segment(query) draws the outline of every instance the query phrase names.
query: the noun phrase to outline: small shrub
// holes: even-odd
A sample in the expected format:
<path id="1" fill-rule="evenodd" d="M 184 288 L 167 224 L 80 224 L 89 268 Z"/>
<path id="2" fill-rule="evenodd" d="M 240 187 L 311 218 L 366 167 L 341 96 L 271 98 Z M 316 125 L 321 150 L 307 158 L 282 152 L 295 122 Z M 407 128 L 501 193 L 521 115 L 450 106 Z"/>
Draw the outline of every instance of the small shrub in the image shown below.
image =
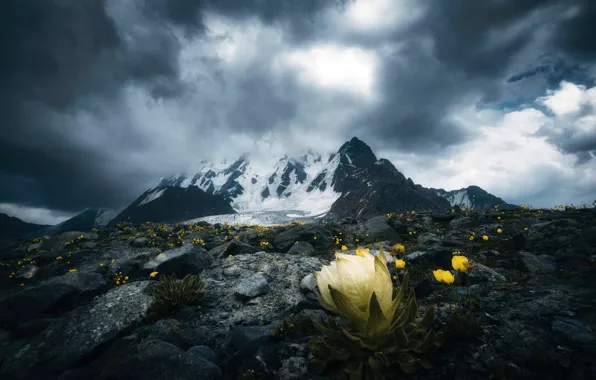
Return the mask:
<path id="1" fill-rule="evenodd" d="M 152 294 L 157 304 L 163 308 L 172 309 L 176 309 L 197 304 L 201 300 L 204 295 L 204 285 L 199 275 L 187 275 L 182 280 L 178 280 L 175 274 L 169 275 L 161 274 L 159 283 L 153 287 Z"/>

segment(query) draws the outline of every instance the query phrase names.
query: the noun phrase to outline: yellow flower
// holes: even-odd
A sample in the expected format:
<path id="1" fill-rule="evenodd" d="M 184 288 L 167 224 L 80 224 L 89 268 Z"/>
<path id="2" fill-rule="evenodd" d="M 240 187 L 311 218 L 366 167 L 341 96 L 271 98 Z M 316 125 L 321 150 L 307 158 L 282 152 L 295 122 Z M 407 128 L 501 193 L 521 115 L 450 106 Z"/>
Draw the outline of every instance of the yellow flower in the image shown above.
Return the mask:
<path id="1" fill-rule="evenodd" d="M 155 271 L 151 273 L 150 273 L 149 277 L 151 278 L 155 278 L 158 274 L 160 272 Z"/>
<path id="2" fill-rule="evenodd" d="M 483 235 L 482 238 L 484 241 L 488 241 L 489 239 L 487 235 Z"/>
<path id="3" fill-rule="evenodd" d="M 414 215 L 415 213 L 415 211 L 412 211 L 411 214 Z"/>
<path id="4" fill-rule="evenodd" d="M 454 282 L 454 278 L 453 274 L 449 271 L 439 269 L 432 272 L 436 280 L 439 282 L 447 284 L 451 284 Z"/>
<path id="5" fill-rule="evenodd" d="M 524 231 L 527 231 L 528 229 L 528 227 L 526 227 L 525 226 Z"/>
<path id="6" fill-rule="evenodd" d="M 471 235 L 469 238 L 470 241 L 473 241 L 474 240 L 474 236 Z"/>
<path id="7" fill-rule="evenodd" d="M 342 245 L 341 250 L 343 251 L 347 251 L 348 249 L 349 248 L 345 245 Z"/>
<path id="8" fill-rule="evenodd" d="M 395 244 L 395 245 L 391 247 L 391 251 L 394 251 L 404 253 L 405 251 L 405 245 L 404 245 L 400 243 L 399 244 Z"/>
<path id="9" fill-rule="evenodd" d="M 362 327 L 368 322 L 371 299 L 374 292 L 380 309 L 385 317 L 380 328 L 390 327 L 392 318 L 398 305 L 393 298 L 393 287 L 385 256 L 381 251 L 376 257 L 362 250 L 362 256 L 336 253 L 336 260 L 327 265 L 323 266 L 321 270 L 314 273 L 319 290 L 316 294 L 321 304 L 325 308 L 349 319 Z"/>
<path id="10" fill-rule="evenodd" d="M 355 252 L 357 256 L 364 257 L 365 257 L 364 255 L 365 253 L 369 254 L 370 253 L 370 249 L 368 248 L 364 248 L 358 247 Z"/>
<path id="11" fill-rule="evenodd" d="M 500 228 L 498 228 L 497 231 L 497 233 L 502 233 L 502 229 Z"/>
<path id="12" fill-rule="evenodd" d="M 461 272 L 465 272 L 469 269 L 473 268 L 474 265 L 468 261 L 468 258 L 464 256 L 453 256 L 452 259 L 452 267 L 457 271 Z"/>
<path id="13" fill-rule="evenodd" d="M 69 272 L 72 273 L 77 272 L 77 269 L 70 269 Z"/>
<path id="14" fill-rule="evenodd" d="M 405 261 L 401 259 L 395 261 L 395 265 L 397 269 L 403 269 L 405 266 Z"/>

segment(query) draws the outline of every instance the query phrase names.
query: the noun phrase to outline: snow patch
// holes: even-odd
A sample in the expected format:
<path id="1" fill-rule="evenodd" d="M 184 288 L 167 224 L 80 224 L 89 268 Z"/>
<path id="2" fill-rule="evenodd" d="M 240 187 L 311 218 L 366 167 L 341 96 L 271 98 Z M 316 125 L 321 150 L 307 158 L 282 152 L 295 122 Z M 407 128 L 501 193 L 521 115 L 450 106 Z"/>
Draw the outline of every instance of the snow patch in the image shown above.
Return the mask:
<path id="1" fill-rule="evenodd" d="M 157 199 L 162 196 L 165 190 L 166 189 L 155 189 L 149 193 L 139 204 L 137 207 L 141 206 Z"/>
<path id="2" fill-rule="evenodd" d="M 290 214 L 285 211 L 270 211 L 248 212 L 233 214 L 216 215 L 198 218 L 183 222 L 182 224 L 196 223 L 201 221 L 213 224 L 218 223 L 222 224 L 227 223 L 231 225 L 249 225 L 272 226 L 290 223 L 298 219 L 303 222 L 307 222 L 324 217 L 325 214 L 313 216 L 307 216 L 299 211 L 292 209 Z"/>

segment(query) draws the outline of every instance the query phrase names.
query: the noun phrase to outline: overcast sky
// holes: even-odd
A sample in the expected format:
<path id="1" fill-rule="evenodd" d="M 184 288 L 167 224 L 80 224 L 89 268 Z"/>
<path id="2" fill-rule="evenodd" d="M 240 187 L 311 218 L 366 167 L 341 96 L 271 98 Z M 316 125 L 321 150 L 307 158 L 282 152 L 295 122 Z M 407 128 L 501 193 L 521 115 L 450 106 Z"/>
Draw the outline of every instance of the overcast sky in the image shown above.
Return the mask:
<path id="1" fill-rule="evenodd" d="M 309 148 L 321 152 L 334 151 L 354 135 L 368 143 L 379 157 L 390 159 L 399 170 L 422 186 L 456 189 L 475 184 L 509 202 L 545 207 L 596 200 L 596 0 L 360 0 L 356 1 L 320 0 L 1 0 L 0 9 L 2 60 L 0 67 L 0 211 L 35 223 L 56 223 L 88 207 L 118 208 L 127 205 L 163 175 L 184 171 L 193 173 L 201 159 L 234 160 L 243 151 L 253 152 L 257 161 L 277 160 L 281 155 Z"/>

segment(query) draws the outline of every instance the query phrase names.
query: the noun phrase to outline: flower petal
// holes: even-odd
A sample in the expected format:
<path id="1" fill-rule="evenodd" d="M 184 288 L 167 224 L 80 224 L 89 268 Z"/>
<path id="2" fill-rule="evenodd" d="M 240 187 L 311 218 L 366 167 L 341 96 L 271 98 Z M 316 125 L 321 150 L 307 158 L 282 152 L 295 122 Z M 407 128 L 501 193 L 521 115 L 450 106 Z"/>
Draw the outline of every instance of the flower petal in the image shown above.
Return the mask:
<path id="1" fill-rule="evenodd" d="M 375 270 L 373 286 L 373 291 L 376 295 L 376 299 L 378 302 L 381 309 L 386 317 L 390 319 L 393 293 L 393 285 L 391 280 L 391 276 L 388 269 L 386 259 L 384 252 L 380 251 L 375 258 Z"/>
<path id="2" fill-rule="evenodd" d="M 322 267 L 321 271 L 315 272 L 314 275 L 318 285 L 322 299 L 322 301 L 320 297 L 319 300 L 324 307 L 333 311 L 337 310 L 337 307 L 334 302 L 329 291 L 329 285 L 339 288 L 338 282 L 339 278 L 335 260 L 328 265 Z"/>
<path id="3" fill-rule="evenodd" d="M 341 292 L 357 307 L 361 310 L 366 310 L 373 290 L 373 281 L 375 273 L 374 258 L 370 261 L 366 256 L 363 258 L 357 256 L 336 254 L 337 269 L 339 276 L 339 283 Z"/>

